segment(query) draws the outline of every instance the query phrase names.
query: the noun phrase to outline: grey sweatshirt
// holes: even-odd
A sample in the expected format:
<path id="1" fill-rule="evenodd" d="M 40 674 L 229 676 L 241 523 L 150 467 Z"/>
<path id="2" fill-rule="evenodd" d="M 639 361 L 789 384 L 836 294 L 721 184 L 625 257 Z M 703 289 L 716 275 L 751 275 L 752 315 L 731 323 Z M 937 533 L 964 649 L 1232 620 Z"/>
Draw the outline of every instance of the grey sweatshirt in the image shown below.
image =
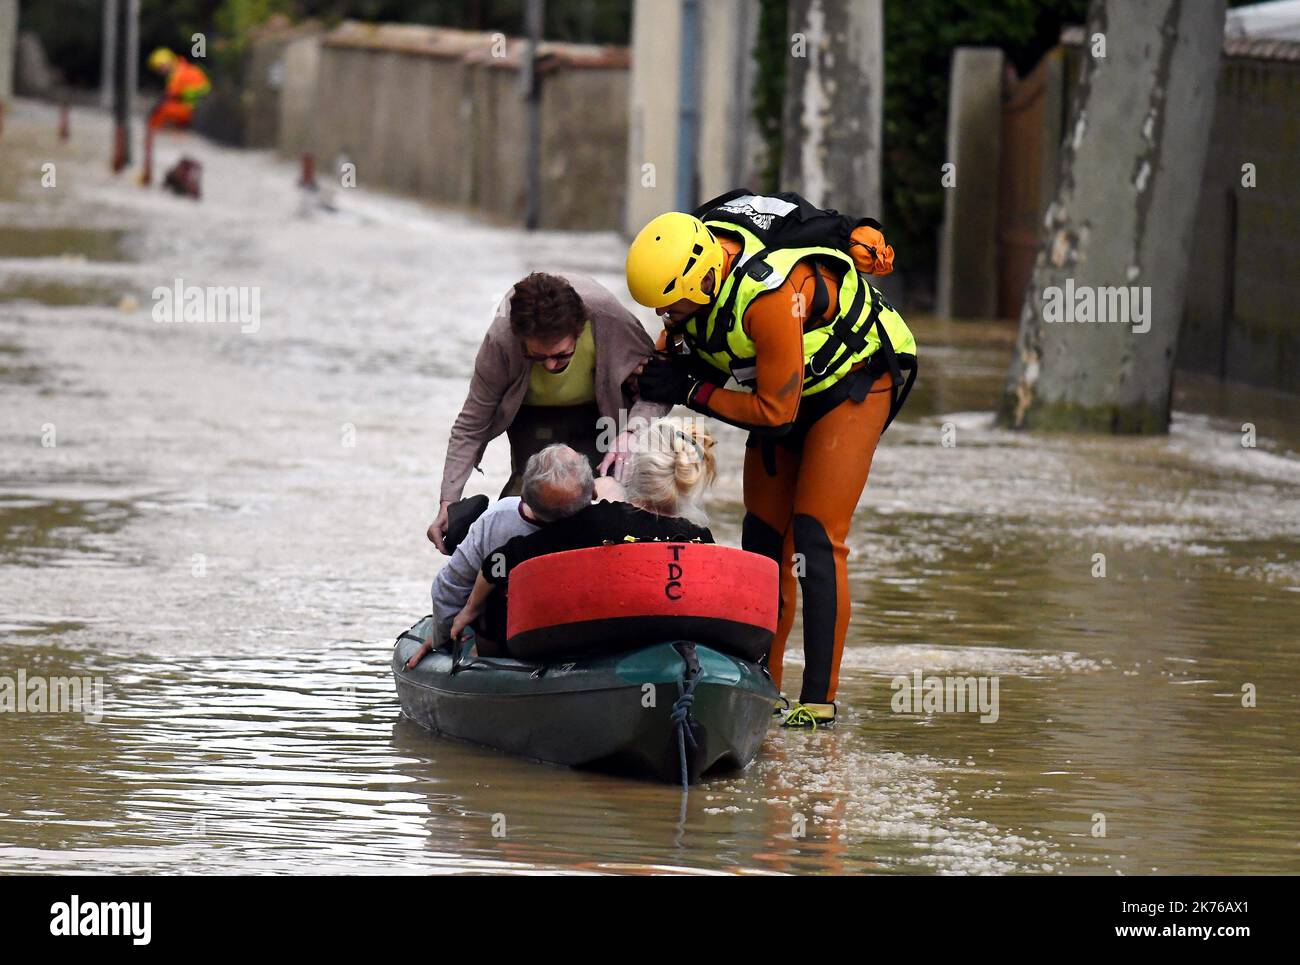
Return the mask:
<path id="1" fill-rule="evenodd" d="M 521 499 L 517 497 L 506 497 L 493 504 L 471 526 L 465 539 L 460 543 L 434 579 L 432 586 L 432 611 L 435 618 L 445 629 L 467 602 L 485 558 L 515 536 L 530 534 L 538 530 L 539 526 L 525 519 L 521 513 Z"/>

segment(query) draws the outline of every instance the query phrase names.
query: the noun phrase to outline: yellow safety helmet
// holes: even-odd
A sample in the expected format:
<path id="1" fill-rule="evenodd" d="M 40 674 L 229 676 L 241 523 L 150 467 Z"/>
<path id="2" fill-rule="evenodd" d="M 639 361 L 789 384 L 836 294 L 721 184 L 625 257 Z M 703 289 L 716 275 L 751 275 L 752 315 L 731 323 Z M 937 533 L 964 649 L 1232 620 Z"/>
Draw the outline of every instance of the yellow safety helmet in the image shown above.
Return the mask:
<path id="1" fill-rule="evenodd" d="M 176 54 L 168 48 L 163 47 L 159 47 L 152 52 L 148 59 L 148 66 L 150 70 L 157 72 L 164 72 L 170 69 L 177 58 Z"/>
<path id="2" fill-rule="evenodd" d="M 626 274 L 629 291 L 637 302 L 656 311 L 684 298 L 700 305 L 707 305 L 713 297 L 701 289 L 702 281 L 712 269 L 719 273 L 714 282 L 716 292 L 723 263 L 723 250 L 717 239 L 702 221 L 686 213 L 670 212 L 654 218 L 640 231 L 629 248 L 626 263 Z"/>

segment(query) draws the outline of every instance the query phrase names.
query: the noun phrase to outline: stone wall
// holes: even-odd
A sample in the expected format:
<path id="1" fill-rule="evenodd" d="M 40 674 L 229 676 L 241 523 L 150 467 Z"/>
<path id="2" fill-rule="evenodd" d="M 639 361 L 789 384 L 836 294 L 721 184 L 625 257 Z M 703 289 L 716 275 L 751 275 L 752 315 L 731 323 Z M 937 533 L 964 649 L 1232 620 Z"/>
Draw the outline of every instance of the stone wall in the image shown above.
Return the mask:
<path id="1" fill-rule="evenodd" d="M 503 220 L 519 221 L 524 214 L 524 121 L 520 74 L 524 59 L 524 41 L 499 35 L 419 26 L 347 22 L 321 37 L 295 40 L 284 49 L 277 143 L 284 154 L 314 153 L 320 172 L 332 171 L 340 156 L 356 164 L 356 180 L 475 210 Z M 627 142 L 628 54 L 626 48 L 546 43 L 540 46 L 542 199 L 539 226 L 550 228 L 603 229 L 619 227 Z"/>
<path id="2" fill-rule="evenodd" d="M 1178 345 L 1178 369 L 1290 392 L 1300 391 L 1300 189 L 1300 42 L 1229 38 L 1224 45 L 1210 148 L 1201 188 L 1183 328 Z M 973 284 L 960 271 L 977 253 L 992 251 L 999 238 L 987 215 L 998 206 L 998 172 L 1010 162 L 1004 149 L 998 165 L 958 163 L 957 190 L 948 192 L 948 221 L 956 224 L 951 209 L 966 202 L 986 216 L 968 220 L 961 230 L 945 230 L 938 282 L 942 314 L 955 317 L 987 315 L 987 291 L 975 305 L 962 305 L 950 293 Z M 949 121 L 949 157 L 965 156 L 967 145 L 996 144 L 996 134 L 980 136 L 979 130 L 996 131 L 995 101 L 961 97 L 965 61 L 960 49 L 954 59 L 952 111 Z M 1060 103 L 1072 104 L 1082 68 L 1082 30 L 1066 29 L 1061 46 L 1044 59 L 1064 58 Z M 1057 143 L 1067 127 L 1053 111 L 1045 113 L 1042 136 L 1048 147 Z M 1048 169 L 1041 197 L 1051 200 L 1056 174 Z M 985 85 L 993 84 L 992 65 L 985 72 Z M 1055 167 L 1055 152 L 1048 152 L 1045 163 Z"/>
<path id="3" fill-rule="evenodd" d="M 1210 151 L 1203 180 L 1188 289 L 1188 301 L 1178 360 L 1180 368 L 1279 390 L 1300 392 L 1300 43 L 1232 40 L 1225 44 Z"/>
<path id="4" fill-rule="evenodd" d="M 13 95 L 13 83 L 16 54 L 18 18 L 18 0 L 0 0 L 0 100 L 8 101 Z"/>

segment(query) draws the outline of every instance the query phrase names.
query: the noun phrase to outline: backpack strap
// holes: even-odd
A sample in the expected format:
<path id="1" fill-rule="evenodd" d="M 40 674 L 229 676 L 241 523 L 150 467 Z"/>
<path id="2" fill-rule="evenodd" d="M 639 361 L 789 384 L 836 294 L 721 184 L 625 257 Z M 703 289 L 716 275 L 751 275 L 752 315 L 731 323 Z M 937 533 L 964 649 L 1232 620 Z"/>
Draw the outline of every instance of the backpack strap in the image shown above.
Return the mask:
<path id="1" fill-rule="evenodd" d="M 805 367 L 805 390 L 821 382 L 845 360 L 866 347 L 866 333 L 879 322 L 880 302 L 875 298 L 867 321 L 855 331 L 854 323 L 860 314 L 868 287 L 865 278 L 860 278 L 860 283 L 848 311 L 840 315 L 827 338 L 808 361 Z"/>
<path id="2" fill-rule="evenodd" d="M 744 278 L 749 277 L 761 282 L 772 274 L 773 269 L 764 259 L 769 250 L 763 248 L 738 267 L 733 269 L 730 280 L 732 284 L 730 290 L 715 314 L 713 323 L 704 334 L 701 343 L 705 350 L 714 353 L 727 350 L 726 334 L 731 330 L 734 319 L 734 307 L 738 291 Z"/>
<path id="3" fill-rule="evenodd" d="M 829 308 L 829 289 L 816 262 L 812 265 L 814 284 L 814 295 L 803 326 L 805 332 L 817 326 L 823 319 Z"/>

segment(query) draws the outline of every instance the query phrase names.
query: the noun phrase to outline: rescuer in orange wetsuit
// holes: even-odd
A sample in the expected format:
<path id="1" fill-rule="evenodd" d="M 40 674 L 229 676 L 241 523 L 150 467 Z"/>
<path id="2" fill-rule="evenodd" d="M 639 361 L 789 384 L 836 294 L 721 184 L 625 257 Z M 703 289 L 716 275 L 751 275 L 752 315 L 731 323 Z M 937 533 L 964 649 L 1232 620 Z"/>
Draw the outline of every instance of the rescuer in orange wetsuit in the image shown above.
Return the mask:
<path id="1" fill-rule="evenodd" d="M 193 117 L 194 108 L 200 98 L 207 94 L 211 88 L 208 77 L 202 69 L 166 48 L 158 48 L 149 56 L 148 65 L 151 70 L 166 77 L 164 96 L 150 114 L 149 127 L 155 130 L 168 126 L 183 128 L 188 127 Z"/>
<path id="2" fill-rule="evenodd" d="M 839 667 L 852 606 L 847 577 L 847 535 L 880 436 L 906 393 L 895 358 L 915 372 L 915 342 L 902 319 L 864 277 L 891 272 L 893 254 L 875 222 L 859 224 L 838 251 L 808 244 L 771 247 L 771 241 L 705 213 L 703 219 L 672 212 L 655 219 L 635 238 L 628 255 L 628 283 L 634 298 L 662 314 L 666 325 L 661 347 L 684 342 L 693 364 L 661 359 L 648 363 L 638 382 L 642 398 L 678 403 L 751 430 L 744 463 L 744 548 L 776 559 L 780 567 L 780 616 L 768 667 L 779 688 L 785 645 L 795 618 L 797 585 L 803 594 L 805 671 L 799 703 L 786 717 L 787 727 L 833 723 Z M 763 203 L 781 199 L 745 196 L 731 205 L 765 219 Z M 740 384 L 737 389 L 721 388 L 730 376 Z"/>

